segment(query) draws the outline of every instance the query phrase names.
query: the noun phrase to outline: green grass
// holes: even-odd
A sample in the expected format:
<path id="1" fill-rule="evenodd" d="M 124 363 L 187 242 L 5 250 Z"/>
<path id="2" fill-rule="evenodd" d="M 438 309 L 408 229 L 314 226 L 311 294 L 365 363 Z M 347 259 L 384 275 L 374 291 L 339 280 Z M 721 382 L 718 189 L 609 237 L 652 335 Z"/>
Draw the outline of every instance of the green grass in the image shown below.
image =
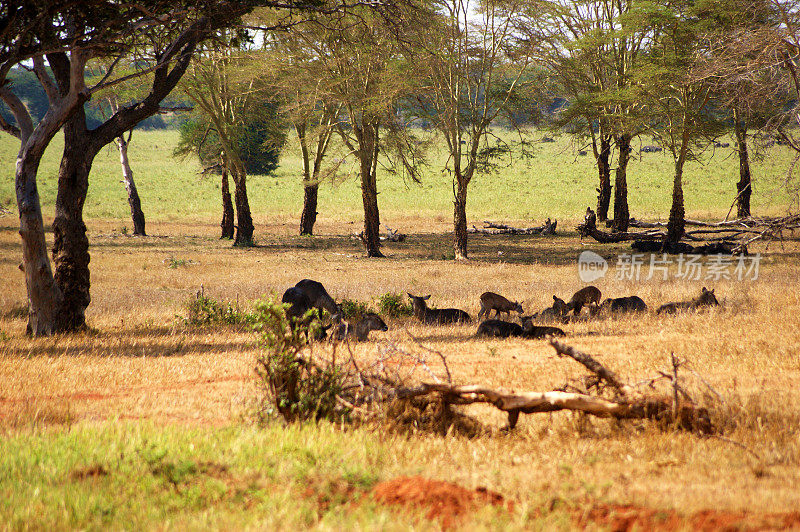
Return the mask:
<path id="1" fill-rule="evenodd" d="M 587 206 L 595 206 L 596 172 L 591 155 L 580 157 L 575 155 L 579 147 L 568 136 L 562 136 L 554 143 L 537 143 L 533 159 L 520 159 L 492 174 L 478 175 L 470 186 L 468 209 L 470 224 L 484 219 L 541 221 L 545 218 L 580 219 Z M 135 132 L 130 150 L 130 159 L 148 221 L 169 220 L 208 221 L 220 216 L 220 186 L 216 176 L 200 177 L 197 160 L 179 160 L 170 156 L 178 138 L 175 131 Z M 452 188 L 450 177 L 441 171 L 444 153 L 429 153 L 430 166 L 423 172 L 422 184 L 418 184 L 383 171 L 379 172 L 379 203 L 383 220 L 389 222 L 411 216 L 447 223 L 452 219 Z M 698 162 L 688 163 L 685 174 L 685 202 L 688 216 L 720 218 L 726 214 L 733 199 L 738 172 L 738 160 L 732 148 L 721 148 Z M 274 176 L 250 176 L 248 183 L 250 202 L 256 223 L 293 220 L 299 216 L 302 200 L 299 157 L 292 136 Z M 632 216 L 651 219 L 668 217 L 674 163 L 669 155 L 661 153 L 636 156 L 629 168 L 629 198 Z M 87 219 L 119 219 L 124 223 L 129 217 L 117 152 L 112 144 L 100 152 L 93 166 L 85 211 Z M 769 214 L 785 211 L 792 198 L 784 183 L 792 156 L 788 148 L 776 146 L 768 150 L 763 159 L 754 163 L 754 186 L 753 209 L 756 214 Z M 335 184 L 325 183 L 320 191 L 319 220 L 323 222 L 359 222 L 362 218 L 361 197 L 358 180 L 352 176 Z M 63 146 L 60 134 L 47 151 L 39 172 L 39 187 L 46 219 L 52 217 L 56 190 L 56 175 Z M 0 204 L 14 207 L 13 170 L 17 147 L 16 139 L 4 134 L 0 138 Z M 541 133 L 532 132 L 532 139 L 540 139 Z M 353 172 L 353 164 L 342 167 Z"/>
<path id="2" fill-rule="evenodd" d="M 375 529 L 404 530 L 414 525 L 413 516 L 400 514 L 373 502 L 367 493 L 380 480 L 398 470 L 415 474 L 413 442 L 390 437 L 391 442 L 405 448 L 401 457 L 396 456 L 380 434 L 365 430 L 342 430 L 330 424 L 288 425 L 273 424 L 262 428 L 239 426 L 220 428 L 157 427 L 144 423 L 107 423 L 100 426 L 81 425 L 68 430 L 53 428 L 41 431 L 21 431 L 0 439 L 0 521 L 6 529 L 239 529 L 243 527 L 295 530 L 317 526 L 326 529 Z M 490 527 L 509 525 L 510 515 L 491 512 L 478 514 L 476 524 Z"/>

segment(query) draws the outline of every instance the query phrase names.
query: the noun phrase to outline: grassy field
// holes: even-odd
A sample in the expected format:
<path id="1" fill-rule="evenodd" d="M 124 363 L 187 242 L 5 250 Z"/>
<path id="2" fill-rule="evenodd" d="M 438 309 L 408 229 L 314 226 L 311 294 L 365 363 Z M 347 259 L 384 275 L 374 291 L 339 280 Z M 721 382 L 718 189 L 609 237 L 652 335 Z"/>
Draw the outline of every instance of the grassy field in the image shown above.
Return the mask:
<path id="1" fill-rule="evenodd" d="M 477 176 L 469 188 L 468 215 L 470 223 L 486 219 L 527 221 L 538 224 L 546 218 L 578 220 L 589 206 L 595 206 L 596 173 L 591 155 L 580 157 L 575 154 L 582 147 L 565 136 L 554 143 L 534 143 L 534 158 L 510 160 L 495 173 Z M 179 160 L 170 156 L 178 138 L 175 131 L 136 132 L 129 152 L 147 221 L 207 222 L 220 216 L 219 184 L 215 177 L 201 177 L 196 159 Z M 421 184 L 379 170 L 378 187 L 382 220 L 391 226 L 406 225 L 405 230 L 442 231 L 452 226 L 452 188 L 449 176 L 441 171 L 444 153 L 430 153 Z M 298 221 L 302 200 L 299 157 L 294 144 L 287 145 L 275 176 L 250 176 L 248 184 L 251 207 L 257 227 L 257 239 L 265 235 L 260 225 L 279 223 L 286 224 L 285 234 L 293 234 Z M 689 217 L 724 218 L 733 200 L 738 173 L 738 160 L 733 148 L 719 148 L 687 166 L 684 179 L 686 210 Z M 633 217 L 664 220 L 669 212 L 673 170 L 672 158 L 665 153 L 642 154 L 631 161 L 629 172 L 629 201 Z M 117 153 L 113 145 L 104 149 L 94 162 L 85 209 L 86 218 L 118 221 L 118 230 L 127 224 L 128 210 Z M 788 148 L 777 146 L 767 150 L 762 160 L 754 162 L 753 212 L 760 214 L 783 213 L 794 197 L 784 184 L 792 156 Z M 324 184 L 320 193 L 319 221 L 322 232 L 333 233 L 349 232 L 350 224 L 358 226 L 362 219 L 361 197 L 358 180 L 352 177 Z M 60 134 L 46 153 L 38 176 L 45 218 L 52 217 L 62 143 Z M 0 136 L 0 204 L 9 207 L 15 204 L 13 186 L 14 161 L 18 145 L 9 135 Z M 528 140 L 538 140 L 543 133 L 531 132 Z M 344 166 L 351 174 L 356 167 Z M 797 175 L 788 181 L 796 183 Z"/>
<path id="2" fill-rule="evenodd" d="M 15 216 L 0 217 L 0 529 L 196 529 L 436 529 L 448 525 L 469 529 L 616 529 L 632 511 L 638 529 L 782 528 L 794 525 L 800 503 L 800 313 L 800 245 L 795 239 L 750 250 L 763 253 L 758 279 L 622 280 L 610 274 L 595 283 L 607 298 L 638 293 L 651 306 L 695 296 L 703 285 L 715 288 L 722 307 L 697 314 L 606 319 L 566 325 L 567 343 L 592 354 L 632 384 L 667 368 L 670 352 L 684 358 L 711 388 L 686 374 L 697 395 L 716 407 L 711 416 L 725 430 L 721 438 L 661 430 L 648 423 L 607 421 L 563 413 L 526 415 L 512 434 L 499 431 L 506 419 L 491 408 L 476 406 L 463 409 L 491 429 L 477 438 L 400 433 L 379 424 L 355 427 L 330 424 L 254 425 L 256 337 L 244 327 L 192 328 L 183 323 L 184 305 L 202 287 L 206 294 L 248 308 L 254 299 L 281 292 L 305 276 L 323 281 L 335 299 L 349 298 L 372 304 L 385 292 L 432 294 L 431 305 L 463 308 L 475 317 L 480 293 L 490 289 L 520 300 L 528 313 L 545 307 L 555 294 L 566 298 L 581 286 L 575 265 L 578 252 L 591 248 L 613 262 L 629 248 L 581 243 L 568 222 L 552 237 L 471 236 L 469 263 L 449 261 L 450 188 L 445 177 L 432 170 L 421 186 L 381 178 L 383 219 L 411 235 L 403 244 L 386 244 L 387 259 L 367 259 L 348 234 L 358 228 L 361 202 L 353 180 L 324 188 L 320 237 L 294 237 L 300 193 L 289 155 L 279 177 L 253 177 L 251 204 L 257 221 L 258 247 L 238 250 L 217 239 L 215 183 L 197 178 L 195 163 L 170 160 L 171 133 L 135 134 L 134 146 L 150 155 L 134 163 L 153 237 L 135 238 L 122 233 L 129 224 L 113 151 L 95 166 L 87 209 L 92 258 L 92 302 L 86 315 L 92 330 L 83 334 L 31 340 L 24 335 L 25 280 L 17 268 L 21 256 Z M 406 331 L 446 355 L 455 381 L 526 390 L 550 390 L 584 373 L 573 361 L 556 357 L 545 341 L 474 339 L 475 325 L 430 327 L 406 318 L 387 321 L 391 329 L 354 348 L 356 357 L 370 360 L 388 341 L 416 350 Z M 575 221 L 593 200 L 591 164 L 564 141 L 542 146 L 530 165 L 476 180 L 469 222 L 487 219 L 539 222 L 548 215 Z M 488 487 L 512 505 L 474 508 L 447 524 L 425 505 L 398 507 L 380 503 L 375 494 L 382 484 L 403 475 L 445 480 L 468 489 Z M 691 216 L 721 217 L 727 212 L 736 175 L 734 157 L 720 158 L 692 168 L 686 195 Z M 649 219 L 666 216 L 670 160 L 657 154 L 636 164 L 631 176 L 632 213 Z M 779 191 L 789 154 L 777 151 L 759 164 L 756 214 L 785 211 L 790 198 Z M 40 175 L 46 215 L 51 216 L 57 151 L 50 152 Z M 14 147 L 4 136 L 0 152 L 5 172 Z M 3 179 L 0 198 L 6 205 L 13 188 Z M 174 197 L 187 198 L 187 205 L 174 205 Z M 722 193 L 710 183 L 725 183 Z"/>

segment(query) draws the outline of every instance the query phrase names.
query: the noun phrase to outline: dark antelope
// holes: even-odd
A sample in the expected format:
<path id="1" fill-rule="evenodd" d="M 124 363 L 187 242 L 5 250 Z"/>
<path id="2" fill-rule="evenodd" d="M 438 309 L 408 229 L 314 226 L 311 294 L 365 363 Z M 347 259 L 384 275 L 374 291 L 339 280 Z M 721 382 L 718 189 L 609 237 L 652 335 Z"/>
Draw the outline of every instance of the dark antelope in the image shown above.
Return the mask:
<path id="1" fill-rule="evenodd" d="M 628 297 L 614 298 L 607 298 L 600 306 L 600 311 L 607 311 L 612 313 L 643 312 L 647 310 L 647 306 L 641 298 L 637 296 L 626 296 Z"/>
<path id="2" fill-rule="evenodd" d="M 714 290 L 708 290 L 703 286 L 700 296 L 690 301 L 666 303 L 657 309 L 658 314 L 667 313 L 665 314 L 675 313 L 681 310 L 693 310 L 705 306 L 719 306 L 719 303 L 714 294 Z"/>
<path id="3" fill-rule="evenodd" d="M 467 322 L 471 321 L 470 316 L 463 310 L 451 308 L 447 309 L 436 309 L 428 308 L 426 302 L 431 297 L 430 295 L 422 297 L 407 293 L 412 302 L 414 316 L 423 323 L 430 324 L 443 324 Z"/>
<path id="4" fill-rule="evenodd" d="M 522 326 L 514 323 L 493 319 L 483 321 L 479 326 L 475 336 L 481 336 L 505 338 L 510 337 L 519 337 L 535 339 L 543 338 L 549 335 L 556 336 L 565 336 L 564 331 L 556 327 L 536 326 L 529 320 L 524 321 Z"/>
<path id="5" fill-rule="evenodd" d="M 566 302 L 553 294 L 553 305 L 539 312 L 527 317 L 521 316 L 520 318 L 523 323 L 527 320 L 531 320 L 536 319 L 543 322 L 560 321 L 564 321 L 565 318 L 568 311 Z"/>

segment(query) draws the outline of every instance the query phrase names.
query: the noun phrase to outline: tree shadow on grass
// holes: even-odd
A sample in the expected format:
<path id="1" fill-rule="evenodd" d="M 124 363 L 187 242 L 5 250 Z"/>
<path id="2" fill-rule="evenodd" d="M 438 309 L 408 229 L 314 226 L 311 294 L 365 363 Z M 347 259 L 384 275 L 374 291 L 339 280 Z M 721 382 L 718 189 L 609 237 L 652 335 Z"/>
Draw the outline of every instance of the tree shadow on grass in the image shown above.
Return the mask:
<path id="1" fill-rule="evenodd" d="M 223 337 L 216 341 L 206 339 L 208 331 L 219 331 L 239 335 L 244 331 L 232 327 L 195 329 L 175 333 L 173 329 L 168 327 L 138 328 L 104 332 L 98 334 L 84 333 L 69 336 L 72 341 L 66 346 L 58 340 L 69 337 L 65 335 L 40 339 L 32 338 L 15 345 L 7 345 L 5 355 L 12 358 L 17 357 L 27 358 L 38 357 L 69 357 L 86 356 L 102 358 L 119 357 L 152 358 L 167 357 L 181 357 L 187 355 L 219 354 L 234 351 L 251 351 L 257 349 L 255 338 L 242 340 Z M 200 339 L 201 334 L 205 339 Z"/>
<path id="2" fill-rule="evenodd" d="M 592 249 L 603 256 L 614 257 L 622 252 L 629 252 L 630 248 L 623 245 L 602 245 L 590 242 L 582 244 L 575 234 L 564 233 L 550 236 L 520 235 L 470 235 L 468 247 L 470 261 L 474 263 L 502 263 L 558 266 L 576 264 L 579 253 L 585 249 Z M 454 260 L 452 233 L 412 233 L 402 242 L 382 242 L 382 250 L 388 260 L 413 260 L 450 261 Z M 347 236 L 325 235 L 311 237 L 289 236 L 272 238 L 270 242 L 257 245 L 257 249 L 281 251 L 300 250 L 332 251 L 357 258 L 365 258 L 361 244 Z"/>

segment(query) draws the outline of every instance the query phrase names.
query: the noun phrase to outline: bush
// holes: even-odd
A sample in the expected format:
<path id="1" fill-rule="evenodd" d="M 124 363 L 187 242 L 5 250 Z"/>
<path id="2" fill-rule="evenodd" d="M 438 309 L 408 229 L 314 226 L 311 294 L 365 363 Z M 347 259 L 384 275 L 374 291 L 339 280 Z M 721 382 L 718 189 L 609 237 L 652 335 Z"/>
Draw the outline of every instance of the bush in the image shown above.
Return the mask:
<path id="1" fill-rule="evenodd" d="M 224 302 L 205 296 L 202 290 L 195 295 L 196 296 L 188 301 L 185 306 L 188 315 L 184 318 L 181 318 L 185 324 L 192 326 L 204 326 L 218 324 L 224 324 L 231 325 L 251 323 L 254 320 L 251 314 L 244 312 L 238 307 L 238 302 L 235 306 L 228 302 Z"/>
<path id="2" fill-rule="evenodd" d="M 406 302 L 404 297 L 398 293 L 391 293 L 387 292 L 378 299 L 379 314 L 394 318 L 413 315 L 413 308 L 410 302 Z"/>
<path id="3" fill-rule="evenodd" d="M 288 421 L 315 419 L 342 420 L 350 412 L 338 406 L 336 398 L 343 388 L 344 375 L 337 364 L 325 361 L 315 362 L 308 347 L 308 336 L 315 334 L 302 325 L 292 326 L 286 315 L 284 305 L 271 300 L 263 300 L 256 303 L 253 328 L 260 334 L 260 346 L 262 350 L 256 361 L 256 370 L 263 393 L 256 417 L 261 421 L 268 419 L 275 408 Z M 309 327 L 319 326 L 315 319 Z M 312 309 L 306 317 L 313 317 Z"/>
<path id="4" fill-rule="evenodd" d="M 361 302 L 356 300 L 344 299 L 340 302 L 341 315 L 342 319 L 348 319 L 362 315 L 368 312 L 373 312 L 367 303 Z"/>

